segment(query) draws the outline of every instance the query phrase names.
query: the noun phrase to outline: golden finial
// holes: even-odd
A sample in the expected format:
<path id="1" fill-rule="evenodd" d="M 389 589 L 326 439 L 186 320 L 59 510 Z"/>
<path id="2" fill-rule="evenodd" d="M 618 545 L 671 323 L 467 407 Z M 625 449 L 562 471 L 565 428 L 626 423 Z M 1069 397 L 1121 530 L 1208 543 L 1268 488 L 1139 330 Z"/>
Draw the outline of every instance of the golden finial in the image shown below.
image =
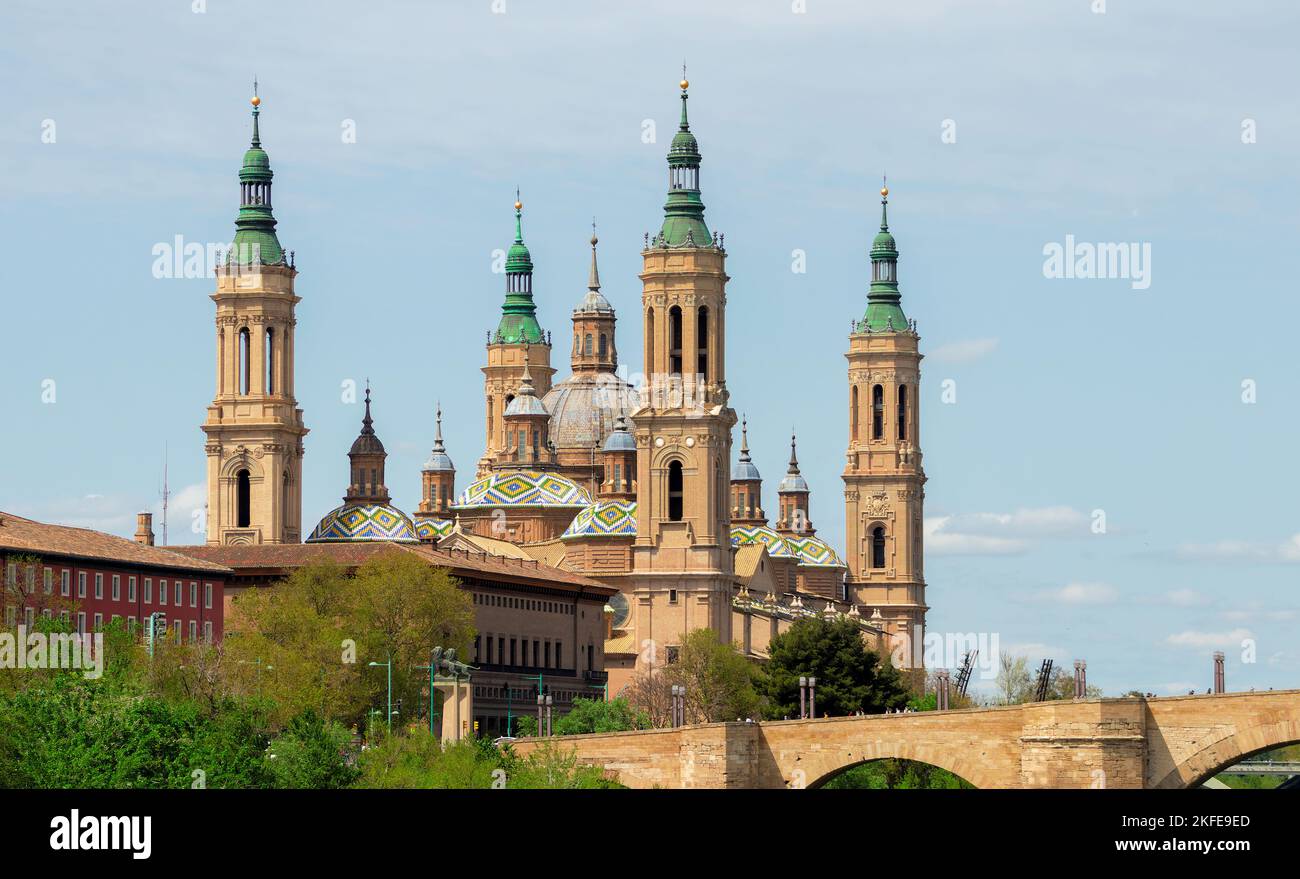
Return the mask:
<path id="1" fill-rule="evenodd" d="M 880 191 L 881 196 L 888 198 L 889 192 L 887 185 L 887 178 L 882 175 L 882 187 Z"/>
<path id="2" fill-rule="evenodd" d="M 689 83 L 686 77 L 686 65 L 684 62 L 682 67 L 683 73 L 682 78 L 680 82 L 680 88 L 684 91 L 689 87 Z"/>
<path id="3" fill-rule="evenodd" d="M 522 202 L 520 198 L 520 191 L 518 187 L 516 189 L 516 201 L 514 207 L 516 211 L 520 211 L 522 208 Z"/>
<path id="4" fill-rule="evenodd" d="M 261 100 L 257 93 L 258 89 L 258 85 L 255 77 L 254 84 L 254 94 L 250 101 L 250 103 L 255 107 L 259 107 Z"/>

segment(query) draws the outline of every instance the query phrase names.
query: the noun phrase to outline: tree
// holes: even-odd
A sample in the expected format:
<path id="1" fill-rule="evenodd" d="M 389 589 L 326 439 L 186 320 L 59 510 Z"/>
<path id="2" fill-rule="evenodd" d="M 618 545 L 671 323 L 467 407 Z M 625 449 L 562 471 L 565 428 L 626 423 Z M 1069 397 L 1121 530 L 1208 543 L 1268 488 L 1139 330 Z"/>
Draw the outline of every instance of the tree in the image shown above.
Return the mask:
<path id="1" fill-rule="evenodd" d="M 345 757 L 349 734 L 341 725 L 326 721 L 311 708 L 292 719 L 285 731 L 271 743 L 266 755 L 267 767 L 273 786 L 282 789 L 337 789 L 347 787 L 359 777 L 359 772 L 347 764 Z"/>
<path id="2" fill-rule="evenodd" d="M 856 623 L 848 619 L 829 620 L 819 617 L 801 619 L 771 641 L 763 687 L 767 697 L 769 718 L 797 717 L 799 708 L 799 677 L 806 676 L 816 677 L 816 709 L 819 716 L 843 716 L 857 712 L 876 713 L 905 707 L 909 694 L 900 675 L 887 658 L 883 660 L 866 646 Z"/>
<path id="3" fill-rule="evenodd" d="M 741 654 L 736 645 L 720 643 L 712 629 L 697 629 L 686 634 L 680 647 L 677 661 L 660 669 L 658 675 L 670 686 L 676 684 L 685 687 L 685 715 L 688 723 L 709 723 L 758 716 L 762 699 L 756 690 L 757 670 L 753 663 Z"/>
<path id="4" fill-rule="evenodd" d="M 1003 653 L 999 655 L 999 667 L 996 680 L 999 701 L 1003 704 L 1020 704 L 1031 698 L 1033 691 L 1033 683 L 1028 667 L 1028 661 L 1026 657 Z"/>
<path id="5" fill-rule="evenodd" d="M 558 717 L 553 724 L 553 730 L 555 735 L 573 735 L 612 732 L 651 728 L 649 715 L 645 712 L 635 708 L 624 697 L 606 701 L 579 697 L 574 700 L 570 711 Z M 522 736 L 537 735 L 537 719 L 530 715 L 523 715 L 518 718 L 517 734 Z"/>
<path id="6" fill-rule="evenodd" d="M 973 785 L 951 772 L 928 764 L 902 759 L 884 759 L 865 763 L 849 769 L 829 780 L 822 788 L 832 790 L 841 789 L 974 789 Z"/>
<path id="7" fill-rule="evenodd" d="M 672 722 L 672 700 L 671 691 L 674 681 L 663 675 L 643 672 L 626 685 L 622 691 L 629 704 L 636 710 L 648 716 L 652 728 L 668 727 Z"/>

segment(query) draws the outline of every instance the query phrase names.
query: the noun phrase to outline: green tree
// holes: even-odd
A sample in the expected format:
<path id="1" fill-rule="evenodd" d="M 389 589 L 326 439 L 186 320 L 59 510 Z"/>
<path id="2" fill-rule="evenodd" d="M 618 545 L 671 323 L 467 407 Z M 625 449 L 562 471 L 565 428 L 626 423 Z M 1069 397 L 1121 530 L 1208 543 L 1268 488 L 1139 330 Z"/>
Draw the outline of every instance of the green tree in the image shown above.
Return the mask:
<path id="1" fill-rule="evenodd" d="M 885 759 L 868 762 L 849 769 L 829 780 L 822 788 L 829 790 L 864 789 L 974 789 L 973 785 L 951 772 L 928 764 L 900 759 Z"/>
<path id="2" fill-rule="evenodd" d="M 887 659 L 883 660 L 866 646 L 857 624 L 847 619 L 828 620 L 814 616 L 798 621 L 771 642 L 763 684 L 768 702 L 768 717 L 797 717 L 799 710 L 799 677 L 806 676 L 816 677 L 816 709 L 819 716 L 843 716 L 858 712 L 875 713 L 902 708 L 907 704 L 909 694 L 898 672 Z"/>
<path id="3" fill-rule="evenodd" d="M 758 673 L 756 666 L 739 652 L 736 645 L 720 643 L 712 629 L 698 629 L 688 633 L 683 639 L 676 662 L 663 667 L 657 674 L 665 682 L 685 686 L 685 709 L 687 723 L 710 723 L 758 716 L 761 710 L 762 700 L 756 688 Z"/>
<path id="4" fill-rule="evenodd" d="M 271 743 L 266 754 L 267 768 L 274 787 L 282 789 L 335 789 L 347 787 L 358 777 L 359 772 L 347 764 L 346 749 L 351 735 L 341 725 L 326 721 L 312 709 L 308 709 L 291 720 L 286 730 Z"/>
<path id="5" fill-rule="evenodd" d="M 553 725 L 554 735 L 571 735 L 612 732 L 651 728 L 649 715 L 635 708 L 623 697 L 608 701 L 578 697 L 573 701 L 571 710 L 555 719 Z M 518 718 L 516 730 L 519 736 L 537 735 L 537 722 L 535 716 L 523 715 Z"/>

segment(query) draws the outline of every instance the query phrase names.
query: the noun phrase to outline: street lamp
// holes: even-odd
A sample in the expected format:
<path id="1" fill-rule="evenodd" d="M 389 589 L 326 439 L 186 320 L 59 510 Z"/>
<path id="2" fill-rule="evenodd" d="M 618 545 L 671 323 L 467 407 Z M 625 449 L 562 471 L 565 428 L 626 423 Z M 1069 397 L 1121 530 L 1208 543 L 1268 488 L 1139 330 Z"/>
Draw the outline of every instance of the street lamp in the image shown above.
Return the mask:
<path id="1" fill-rule="evenodd" d="M 808 676 L 800 676 L 798 680 L 800 691 L 800 712 L 799 716 L 801 720 L 807 718 L 807 698 Z"/>
<path id="2" fill-rule="evenodd" d="M 387 671 L 387 731 L 391 736 L 392 699 L 392 662 L 391 655 L 387 661 L 382 663 L 374 661 L 369 662 L 369 667 L 386 667 Z"/>
<path id="3" fill-rule="evenodd" d="M 808 679 L 809 716 L 814 720 L 816 716 L 815 709 L 815 696 L 816 678 L 811 676 Z"/>

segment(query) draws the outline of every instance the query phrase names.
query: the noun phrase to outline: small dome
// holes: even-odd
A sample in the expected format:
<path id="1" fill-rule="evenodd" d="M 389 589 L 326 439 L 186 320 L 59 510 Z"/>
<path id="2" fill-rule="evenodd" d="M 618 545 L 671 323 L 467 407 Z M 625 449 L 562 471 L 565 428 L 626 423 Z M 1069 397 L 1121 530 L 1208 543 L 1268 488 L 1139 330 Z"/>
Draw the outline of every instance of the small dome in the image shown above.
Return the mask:
<path id="1" fill-rule="evenodd" d="M 451 533 L 455 526 L 454 520 L 425 519 L 416 519 L 415 525 L 417 535 L 421 540 L 430 541 L 435 541 Z"/>
<path id="2" fill-rule="evenodd" d="M 799 492 L 809 492 L 810 490 L 806 480 L 798 473 L 787 473 L 778 485 L 778 492 L 788 493 Z"/>
<path id="3" fill-rule="evenodd" d="M 521 394 L 514 397 L 504 412 L 505 417 L 528 415 L 533 416 L 545 416 L 549 414 L 545 405 L 533 394 Z"/>
<path id="4" fill-rule="evenodd" d="M 785 539 L 773 529 L 765 525 L 754 526 L 732 526 L 730 533 L 730 538 L 733 546 L 760 544 L 767 546 L 769 555 L 775 558 L 786 558 L 795 557 L 795 553 L 787 544 Z"/>
<path id="5" fill-rule="evenodd" d="M 494 472 L 469 484 L 452 508 L 493 507 L 570 507 L 580 509 L 591 505 L 591 498 L 583 488 L 565 477 L 554 473 L 531 470 L 505 470 Z"/>
<path id="6" fill-rule="evenodd" d="M 891 232 L 882 229 L 875 237 L 871 249 L 871 255 L 873 259 L 885 256 L 898 256 L 896 242 Z"/>
<path id="7" fill-rule="evenodd" d="M 512 244 L 507 253 L 506 262 L 506 272 L 511 274 L 520 273 L 529 273 L 533 271 L 533 266 L 530 253 L 526 245 L 521 241 L 517 241 Z"/>
<path id="8" fill-rule="evenodd" d="M 626 416 L 620 414 L 615 420 L 614 428 L 605 442 L 602 451 L 636 451 L 635 440 L 628 428 L 629 422 Z"/>
<path id="9" fill-rule="evenodd" d="M 261 147 L 252 147 L 245 152 L 241 170 L 252 171 L 270 171 L 269 156 Z"/>
<path id="10" fill-rule="evenodd" d="M 325 515 L 305 542 L 310 543 L 387 541 L 392 542 L 418 542 L 416 527 L 404 513 L 388 504 L 346 504 Z"/>
<path id="11" fill-rule="evenodd" d="M 747 481 L 751 480 L 756 481 L 762 478 L 755 464 L 751 460 L 741 459 L 733 467 L 731 475 L 731 481 Z"/>
<path id="12" fill-rule="evenodd" d="M 431 454 L 422 467 L 422 472 L 440 472 L 455 471 L 454 465 L 448 454 L 444 451 L 435 449 Z"/>
<path id="13" fill-rule="evenodd" d="M 561 535 L 561 539 L 567 539 L 594 536 L 623 536 L 634 537 L 636 533 L 637 503 L 633 501 L 609 500 L 600 500 L 586 507 L 578 514 L 565 532 Z"/>

